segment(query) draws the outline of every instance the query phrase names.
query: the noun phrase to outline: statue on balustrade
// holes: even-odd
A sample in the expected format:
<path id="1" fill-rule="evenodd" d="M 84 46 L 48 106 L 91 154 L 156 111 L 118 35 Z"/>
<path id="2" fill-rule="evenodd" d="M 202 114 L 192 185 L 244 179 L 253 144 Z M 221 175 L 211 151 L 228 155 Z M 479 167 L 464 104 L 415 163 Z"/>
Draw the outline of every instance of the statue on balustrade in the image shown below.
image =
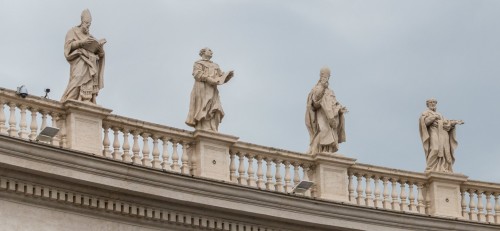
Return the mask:
<path id="1" fill-rule="evenodd" d="M 306 125 L 310 136 L 310 142 L 309 153 L 312 154 L 320 152 L 324 152 L 335 153 L 339 148 L 339 144 L 346 141 L 344 115 L 347 111 L 346 107 L 341 105 L 337 100 L 333 91 L 329 88 L 330 68 L 325 67 L 320 70 L 320 78 L 318 82 L 310 92 L 307 99 L 307 106 L 305 118 Z"/>
<path id="2" fill-rule="evenodd" d="M 456 139 L 455 130 L 456 125 L 464 124 L 463 120 L 449 120 L 444 118 L 441 114 L 436 111 L 437 100 L 433 99 L 426 100 L 426 102 L 428 109 L 421 114 L 419 122 L 420 134 L 426 157 L 426 165 L 427 163 L 426 171 L 430 171 L 447 172 L 452 173 L 453 171 L 452 167 L 455 161 L 454 152 L 458 144 Z"/>
<path id="3" fill-rule="evenodd" d="M 71 28 L 66 35 L 64 47 L 64 54 L 66 59 L 70 64 L 70 77 L 68 85 L 62 97 L 61 101 L 63 102 L 70 99 L 87 102 L 96 103 L 96 98 L 99 92 L 99 90 L 103 88 L 103 78 L 105 59 L 105 55 L 103 46 L 106 41 L 105 39 L 97 40 L 89 33 L 89 31 L 92 19 L 88 8 L 81 13 L 81 25 Z"/>
<path id="4" fill-rule="evenodd" d="M 222 108 L 217 87 L 217 86 L 228 82 L 233 77 L 234 73 L 233 71 L 223 72 L 215 62 L 211 61 L 213 53 L 209 48 L 202 48 L 199 53 L 202 58 L 194 63 L 193 72 L 192 74 L 195 80 L 191 94 L 189 111 L 186 122 L 187 125 L 195 128 L 195 129 L 212 131 L 217 132 L 219 124 L 224 116 L 224 112 Z"/>

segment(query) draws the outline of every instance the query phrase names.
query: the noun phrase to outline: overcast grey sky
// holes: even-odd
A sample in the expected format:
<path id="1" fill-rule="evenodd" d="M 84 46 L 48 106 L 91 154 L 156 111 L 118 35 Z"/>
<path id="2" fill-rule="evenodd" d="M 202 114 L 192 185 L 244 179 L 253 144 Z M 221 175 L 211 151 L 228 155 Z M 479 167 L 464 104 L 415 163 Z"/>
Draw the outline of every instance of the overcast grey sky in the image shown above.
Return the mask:
<path id="1" fill-rule="evenodd" d="M 425 108 L 425 99 L 433 97 L 438 99 L 438 109 L 446 118 L 463 120 L 467 123 L 459 127 L 457 133 L 459 143 L 454 170 L 477 180 L 500 182 L 500 103 L 500 1 L 473 0 L 363 1 L 228 1 L 46 1 L 0 0 L 0 87 L 13 89 L 24 83 L 31 94 L 43 95 L 43 88 L 51 87 L 51 98 L 59 100 L 69 80 L 69 65 L 63 57 L 64 36 L 70 28 L 79 24 L 81 11 L 86 8 L 90 9 L 93 18 L 91 32 L 96 38 L 107 38 L 106 51 L 105 88 L 99 93 L 98 104 L 111 109 L 116 114 L 184 129 L 193 130 L 185 124 L 193 80 L 191 75 L 193 62 L 197 60 L 199 49 L 208 46 L 214 51 L 213 60 L 224 70 L 235 69 L 235 78 L 219 88 L 226 116 L 219 129 L 222 133 L 238 136 L 242 141 L 302 152 L 307 151 L 309 139 L 304 119 L 307 94 L 319 78 L 319 69 L 327 65 L 333 70 L 330 85 L 340 102 L 350 108 L 346 118 L 347 142 L 341 145 L 339 152 L 364 163 L 421 172 L 425 169 L 425 159 L 418 130 L 418 117 Z"/>

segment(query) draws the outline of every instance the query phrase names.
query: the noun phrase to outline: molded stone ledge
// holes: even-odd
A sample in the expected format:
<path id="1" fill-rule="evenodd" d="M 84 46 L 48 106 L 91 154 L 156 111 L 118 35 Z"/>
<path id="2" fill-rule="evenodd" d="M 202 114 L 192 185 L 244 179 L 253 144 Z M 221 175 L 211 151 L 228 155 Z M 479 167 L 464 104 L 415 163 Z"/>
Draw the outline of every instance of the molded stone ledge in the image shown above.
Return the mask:
<path id="1" fill-rule="evenodd" d="M 75 113 L 84 114 L 90 116 L 94 116 L 98 118 L 102 119 L 109 115 L 113 111 L 110 109 L 108 109 L 101 106 L 90 103 L 81 102 L 81 101 L 72 100 L 68 100 L 63 103 L 63 107 L 69 112 L 67 113 Z"/>
<path id="2" fill-rule="evenodd" d="M 499 225 L 491 225 L 474 222 L 468 222 L 403 212 L 390 211 L 316 199 L 317 200 L 219 182 L 213 180 L 201 179 L 128 164 L 82 153 L 42 145 L 0 135 L 0 168 L 5 169 L 11 174 L 21 171 L 42 176 L 59 181 L 93 187 L 116 192 L 116 195 L 127 194 L 139 200 L 158 200 L 168 204 L 173 203 L 192 206 L 212 214 L 224 212 L 243 219 L 275 224 L 279 226 L 297 227 L 293 229 L 282 228 L 286 230 L 370 230 L 374 231 L 411 230 L 460 230 L 467 231 L 498 230 Z"/>
<path id="3" fill-rule="evenodd" d="M 213 142 L 215 142 L 227 145 L 232 145 L 236 143 L 239 138 L 239 137 L 234 136 L 220 133 L 202 130 L 195 130 L 194 135 L 195 140 L 200 141 L 198 140 L 203 140 Z"/>

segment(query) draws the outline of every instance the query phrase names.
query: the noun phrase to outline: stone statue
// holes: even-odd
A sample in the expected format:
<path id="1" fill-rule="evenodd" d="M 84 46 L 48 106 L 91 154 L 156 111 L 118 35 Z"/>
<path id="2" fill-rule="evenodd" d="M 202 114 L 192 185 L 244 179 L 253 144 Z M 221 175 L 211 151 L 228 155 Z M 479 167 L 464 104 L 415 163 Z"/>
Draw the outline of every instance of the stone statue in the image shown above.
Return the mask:
<path id="1" fill-rule="evenodd" d="M 226 73 L 222 72 L 218 65 L 210 60 L 212 58 L 213 52 L 208 48 L 202 48 L 199 53 L 201 60 L 194 62 L 193 73 L 192 72 L 195 82 L 191 94 L 190 103 L 190 107 L 187 119 L 186 124 L 197 129 L 217 132 L 219 124 L 224 116 L 224 112 L 222 108 L 217 87 L 217 85 L 221 85 L 229 81 L 233 77 L 234 73 L 232 70 Z"/>
<path id="2" fill-rule="evenodd" d="M 344 124 L 344 114 L 347 113 L 347 108 L 341 105 L 336 99 L 334 92 L 329 88 L 330 68 L 325 67 L 320 70 L 320 79 L 316 85 L 311 91 L 308 96 L 306 113 L 305 118 L 306 125 L 310 135 L 310 142 L 309 153 L 312 154 L 320 152 L 328 152 L 333 153 L 337 151 L 339 147 L 339 143 L 345 142 L 346 138 Z"/>
<path id="3" fill-rule="evenodd" d="M 99 90 L 103 88 L 103 76 L 105 59 L 104 56 L 103 44 L 107 41 L 104 39 L 97 41 L 89 32 L 92 19 L 89 10 L 87 9 L 81 13 L 81 25 L 71 28 L 67 33 L 64 46 L 64 54 L 66 59 L 70 64 L 70 80 L 61 100 L 63 102 L 70 99 L 87 102 L 96 103 L 96 98 L 98 94 Z"/>
<path id="4" fill-rule="evenodd" d="M 437 100 L 433 99 L 426 100 L 426 102 L 428 109 L 421 114 L 419 121 L 419 126 L 421 138 L 426 157 L 426 165 L 427 163 L 426 171 L 430 171 L 447 172 L 452 173 L 453 171 L 452 167 L 455 160 L 454 151 L 458 144 L 455 135 L 455 126 L 465 123 L 461 120 L 449 120 L 444 118 L 441 114 L 436 111 Z"/>

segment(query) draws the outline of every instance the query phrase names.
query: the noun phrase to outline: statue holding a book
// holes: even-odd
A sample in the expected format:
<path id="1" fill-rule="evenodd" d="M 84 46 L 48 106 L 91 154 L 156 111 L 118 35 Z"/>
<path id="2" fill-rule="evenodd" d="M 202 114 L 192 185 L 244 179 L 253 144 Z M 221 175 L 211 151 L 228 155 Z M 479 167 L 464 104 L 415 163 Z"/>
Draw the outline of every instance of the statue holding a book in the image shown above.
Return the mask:
<path id="1" fill-rule="evenodd" d="M 99 90 L 103 88 L 103 76 L 105 60 L 103 45 L 107 41 L 104 39 L 98 40 L 93 37 L 89 32 L 92 19 L 89 10 L 87 9 L 81 13 L 81 24 L 69 30 L 65 38 L 64 53 L 66 59 L 70 64 L 70 80 L 61 100 L 63 102 L 70 99 L 96 104 L 96 98 L 99 92 Z"/>
<path id="2" fill-rule="evenodd" d="M 194 63 L 193 71 L 193 75 L 195 82 L 191 93 L 189 113 L 186 122 L 187 125 L 193 127 L 198 130 L 205 130 L 217 132 L 219 124 L 224 116 L 224 112 L 222 108 L 219 96 L 219 92 L 217 86 L 228 82 L 233 77 L 234 73 L 233 71 L 223 72 L 218 65 L 210 60 L 212 58 L 213 52 L 208 48 L 202 48 L 199 53 L 202 58 Z"/>

